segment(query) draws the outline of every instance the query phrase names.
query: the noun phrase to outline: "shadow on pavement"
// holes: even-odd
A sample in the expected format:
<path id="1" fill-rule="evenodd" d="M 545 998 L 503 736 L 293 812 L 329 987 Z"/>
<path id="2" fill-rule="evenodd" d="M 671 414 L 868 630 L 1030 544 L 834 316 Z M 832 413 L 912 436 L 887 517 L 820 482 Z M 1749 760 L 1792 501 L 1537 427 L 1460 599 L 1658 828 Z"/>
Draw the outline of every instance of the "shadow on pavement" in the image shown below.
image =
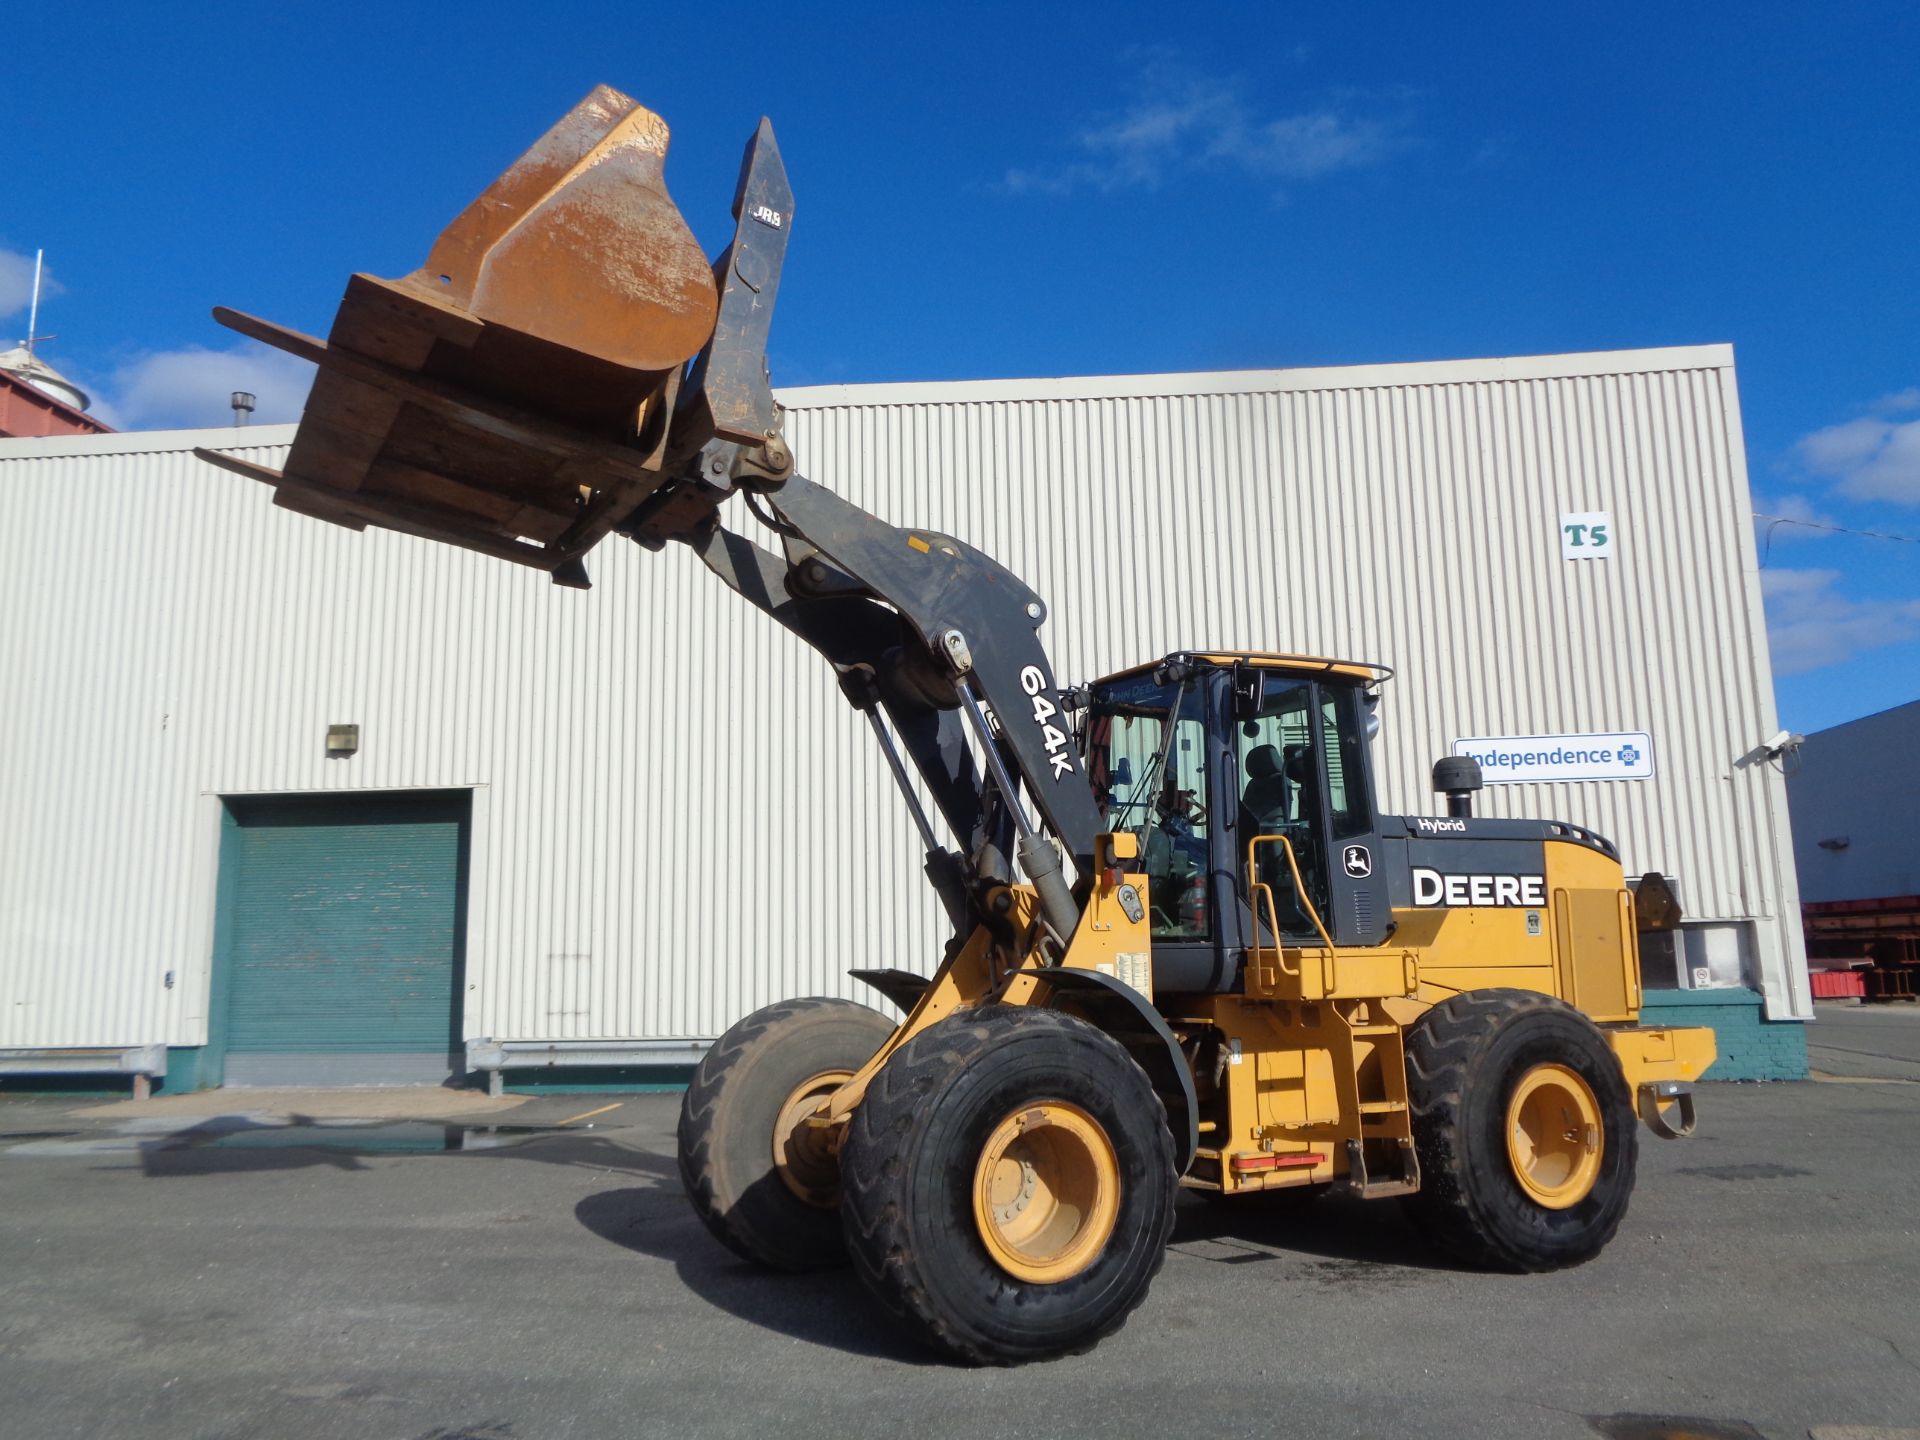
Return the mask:
<path id="1" fill-rule="evenodd" d="M 915 1365 L 933 1365 L 936 1359 L 901 1336 L 849 1269 L 793 1275 L 765 1270 L 739 1259 L 709 1234 L 694 1215 L 681 1188 L 675 1162 L 664 1157 L 646 1157 L 658 1161 L 662 1181 L 657 1187 L 614 1189 L 587 1196 L 575 1208 L 576 1217 L 587 1230 L 626 1249 L 671 1262 L 686 1288 L 714 1306 L 757 1326 L 856 1355 L 888 1359 Z"/>
<path id="2" fill-rule="evenodd" d="M 174 1178 L 295 1169 L 319 1166 L 348 1171 L 366 1171 L 365 1157 L 498 1154 L 527 1147 L 525 1158 L 605 1169 L 627 1169 L 622 1160 L 638 1154 L 604 1137 L 552 1127 L 431 1120 L 338 1121 L 295 1115 L 284 1121 L 263 1122 L 237 1115 L 210 1117 L 190 1127 L 140 1139 L 136 1144 L 143 1171 L 149 1178 Z M 553 1155 L 535 1153 L 530 1142 L 549 1140 Z"/>
<path id="3" fill-rule="evenodd" d="M 215 1116 L 176 1131 L 141 1139 L 137 1145 L 142 1171 L 149 1178 L 174 1178 L 227 1173 L 246 1173 L 322 1166 L 342 1170 L 365 1170 L 357 1155 L 337 1147 L 323 1147 L 296 1142 L 292 1137 L 307 1132 L 299 1116 L 289 1125 L 267 1125 L 242 1116 Z"/>
<path id="4" fill-rule="evenodd" d="M 922 1365 L 938 1362 L 902 1337 L 849 1270 L 797 1275 L 768 1271 L 740 1260 L 707 1233 L 687 1204 L 673 1159 L 626 1150 L 630 1173 L 652 1175 L 654 1187 L 612 1189 L 588 1196 L 575 1207 L 576 1218 L 591 1232 L 624 1248 L 671 1262 L 686 1288 L 728 1313 L 761 1327 L 852 1353 Z M 1261 1196 L 1225 1203 L 1188 1195 L 1180 1201 L 1170 1246 L 1174 1253 L 1205 1260 L 1238 1263 L 1307 1258 L 1306 1279 L 1329 1287 L 1412 1283 L 1425 1275 L 1461 1269 L 1435 1250 L 1392 1207 L 1335 1196 L 1303 1204 L 1300 1196 Z M 520 1152 L 520 1158 L 545 1158 L 564 1147 L 545 1145 Z"/>
<path id="5" fill-rule="evenodd" d="M 1231 1264 L 1306 1256 L 1357 1267 L 1396 1269 L 1408 1272 L 1459 1272 L 1470 1269 L 1449 1258 L 1408 1223 L 1396 1204 L 1341 1195 L 1317 1196 L 1280 1192 L 1229 1199 L 1208 1197 L 1195 1192 L 1183 1197 L 1170 1243 L 1176 1251 Z"/>
<path id="6" fill-rule="evenodd" d="M 367 1171 L 366 1158 L 435 1155 L 504 1159 L 586 1169 L 639 1182 L 589 1195 L 575 1205 L 574 1216 L 587 1231 L 624 1249 L 670 1262 L 685 1288 L 710 1304 L 758 1327 L 853 1354 L 919 1365 L 937 1362 L 899 1333 L 849 1270 L 796 1275 L 767 1271 L 738 1258 L 707 1232 L 687 1204 L 674 1158 L 622 1143 L 608 1134 L 539 1126 L 423 1121 L 337 1122 L 296 1115 L 285 1122 L 260 1122 L 241 1116 L 213 1117 L 182 1130 L 141 1139 L 137 1152 L 147 1177 L 173 1178 L 321 1167 L 350 1172 Z M 1456 1269 L 1407 1224 L 1396 1207 L 1346 1198 L 1279 1193 L 1228 1201 L 1183 1194 L 1170 1243 L 1173 1253 L 1194 1260 L 1236 1265 L 1292 1260 L 1291 1277 L 1338 1287 L 1411 1284 L 1427 1273 Z"/>

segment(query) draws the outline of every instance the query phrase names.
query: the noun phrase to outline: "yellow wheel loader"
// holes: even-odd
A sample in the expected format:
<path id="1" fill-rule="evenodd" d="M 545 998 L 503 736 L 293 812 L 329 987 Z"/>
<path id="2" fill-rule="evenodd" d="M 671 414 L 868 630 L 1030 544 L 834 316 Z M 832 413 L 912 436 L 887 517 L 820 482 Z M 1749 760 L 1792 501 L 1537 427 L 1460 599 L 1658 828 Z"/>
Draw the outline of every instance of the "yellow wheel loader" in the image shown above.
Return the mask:
<path id="1" fill-rule="evenodd" d="M 1638 1118 L 1667 1138 L 1692 1129 L 1691 1086 L 1715 1057 L 1711 1031 L 1638 1027 L 1638 928 L 1678 918 L 1657 878 L 1630 891 L 1612 843 L 1572 823 L 1474 817 L 1475 763 L 1451 757 L 1434 766 L 1445 815 L 1382 814 L 1370 750 L 1386 669 L 1318 656 L 1182 651 L 1073 689 L 1060 686 L 1040 638 L 1047 604 L 1016 576 L 957 537 L 882 520 L 795 472 L 763 356 L 794 205 L 769 125 L 748 144 L 728 249 L 709 267 L 664 187 L 665 124 L 605 87 L 585 99 L 448 227 L 419 271 L 397 280 L 353 276 L 326 341 L 223 310 L 224 323 L 317 362 L 321 371 L 283 471 L 208 451 L 203 458 L 274 486 L 278 504 L 357 529 L 374 524 L 484 552 L 585 587 L 584 555 L 606 536 L 689 545 L 724 584 L 822 653 L 875 738 L 916 826 L 952 935 L 922 967 L 854 972 L 906 1014 L 902 1023 L 842 999 L 795 999 L 744 1018 L 711 1046 L 687 1090 L 679 1127 L 680 1167 L 696 1213 L 722 1245 L 784 1271 L 851 1263 L 883 1305 L 932 1347 L 963 1361 L 1009 1363 L 1086 1349 L 1125 1322 L 1160 1266 L 1180 1187 L 1226 1197 L 1323 1186 L 1404 1202 L 1432 1240 L 1471 1264 L 1532 1272 L 1582 1262 L 1600 1251 L 1623 1220 L 1635 1176 Z M 764 544 L 720 523 L 729 503 L 763 527 Z"/>

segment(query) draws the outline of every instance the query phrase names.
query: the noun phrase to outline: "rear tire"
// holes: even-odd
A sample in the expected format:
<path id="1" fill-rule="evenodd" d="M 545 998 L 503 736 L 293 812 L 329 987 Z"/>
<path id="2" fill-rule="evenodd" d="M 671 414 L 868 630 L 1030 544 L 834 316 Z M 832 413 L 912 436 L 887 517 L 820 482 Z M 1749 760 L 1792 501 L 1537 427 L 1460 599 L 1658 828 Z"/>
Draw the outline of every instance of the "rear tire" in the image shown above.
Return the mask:
<path id="1" fill-rule="evenodd" d="M 810 1144 L 796 1126 L 811 1097 L 828 1093 L 872 1057 L 896 1028 L 884 1015 L 849 1001 L 814 997 L 781 1003 L 753 1013 L 726 1032 L 701 1061 L 684 1096 L 678 1130 L 679 1167 L 685 1188 L 697 1215 L 716 1238 L 741 1257 L 784 1271 L 809 1271 L 845 1264 L 845 1249 L 838 1214 L 838 1171 L 829 1152 Z M 776 1148 L 788 1158 L 776 1164 Z M 776 1131 L 787 1142 L 777 1148 Z"/>
<path id="2" fill-rule="evenodd" d="M 1083 1021 L 1049 1010 L 990 1005 L 958 1014 L 923 1031 L 888 1059 L 856 1111 L 842 1154 L 843 1222 L 856 1271 L 885 1307 L 933 1349 L 971 1364 L 1009 1364 L 1084 1351 L 1123 1325 L 1161 1266 L 1174 1217 L 1177 1177 L 1167 1115 L 1147 1076 L 1115 1040 Z"/>
<path id="3" fill-rule="evenodd" d="M 1637 1122 L 1622 1069 L 1601 1032 L 1585 1015 L 1552 996 L 1516 990 L 1482 990 L 1456 996 L 1423 1014 L 1407 1035 L 1406 1058 L 1414 1137 L 1422 1175 L 1421 1189 L 1406 1202 L 1411 1219 L 1450 1252 L 1473 1265 L 1520 1271 L 1544 1271 L 1583 1263 L 1597 1254 L 1615 1234 L 1628 1208 L 1637 1162 Z"/>

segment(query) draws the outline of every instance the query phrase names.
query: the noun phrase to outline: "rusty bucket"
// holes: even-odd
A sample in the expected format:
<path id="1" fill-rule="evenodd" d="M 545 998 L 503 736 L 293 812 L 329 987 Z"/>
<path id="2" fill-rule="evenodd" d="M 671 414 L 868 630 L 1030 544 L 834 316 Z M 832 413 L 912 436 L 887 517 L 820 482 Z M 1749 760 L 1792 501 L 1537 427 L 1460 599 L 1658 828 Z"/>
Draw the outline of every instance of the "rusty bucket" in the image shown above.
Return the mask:
<path id="1" fill-rule="evenodd" d="M 580 556 L 661 484 L 668 416 L 682 369 L 714 331 L 718 291 L 711 266 L 664 186 L 668 126 L 624 94 L 602 85 L 580 102 L 446 227 L 421 268 L 398 280 L 353 275 L 325 342 L 222 307 L 214 312 L 222 324 L 318 364 L 320 370 L 283 472 L 204 450 L 203 458 L 274 485 L 280 505 L 357 529 L 371 523 L 537 566 L 565 580 Z"/>

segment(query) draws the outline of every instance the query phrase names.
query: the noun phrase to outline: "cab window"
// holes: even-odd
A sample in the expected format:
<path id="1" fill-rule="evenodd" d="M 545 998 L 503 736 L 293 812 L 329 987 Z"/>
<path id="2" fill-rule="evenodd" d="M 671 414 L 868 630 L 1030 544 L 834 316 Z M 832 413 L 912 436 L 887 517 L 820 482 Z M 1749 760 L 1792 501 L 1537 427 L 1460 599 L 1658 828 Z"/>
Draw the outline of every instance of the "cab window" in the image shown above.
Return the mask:
<path id="1" fill-rule="evenodd" d="M 1363 834 L 1373 828 L 1365 781 L 1366 719 L 1363 694 L 1355 687 L 1341 686 L 1322 689 L 1322 731 L 1326 760 L 1326 789 L 1332 837 L 1339 841 Z"/>
<path id="2" fill-rule="evenodd" d="M 1313 687 L 1307 682 L 1278 682 L 1268 677 L 1258 714 L 1237 725 L 1236 746 L 1241 789 L 1237 836 L 1243 865 L 1246 845 L 1254 844 L 1254 877 L 1273 891 L 1275 917 L 1284 933 L 1311 933 L 1313 926 L 1285 856 L 1290 846 L 1312 905 L 1324 911 L 1326 905 L 1320 809 L 1321 771 L 1312 732 Z M 1259 836 L 1278 837 L 1255 843 Z"/>
<path id="3" fill-rule="evenodd" d="M 1159 685 L 1146 676 L 1114 682 L 1097 695 L 1089 727 L 1088 768 L 1111 830 L 1133 832 L 1140 839 L 1140 864 L 1147 876 L 1151 936 L 1157 940 L 1201 940 L 1211 935 L 1207 887 L 1208 788 L 1204 696 L 1201 684 Z"/>

